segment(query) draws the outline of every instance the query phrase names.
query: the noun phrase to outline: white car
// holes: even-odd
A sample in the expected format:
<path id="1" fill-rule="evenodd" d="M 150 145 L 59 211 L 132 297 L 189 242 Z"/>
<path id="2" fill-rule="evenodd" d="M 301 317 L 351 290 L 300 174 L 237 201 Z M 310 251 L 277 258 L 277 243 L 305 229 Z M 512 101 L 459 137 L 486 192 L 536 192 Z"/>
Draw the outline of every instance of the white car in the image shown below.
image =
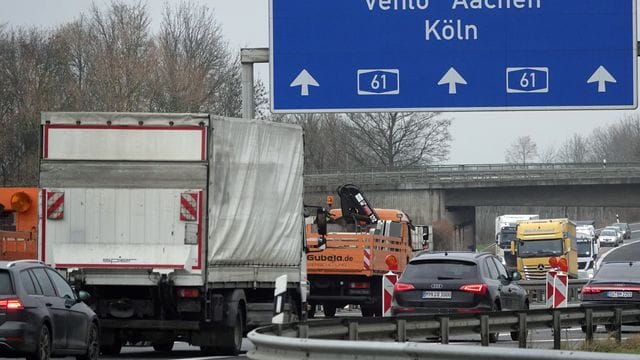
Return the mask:
<path id="1" fill-rule="evenodd" d="M 605 228 L 600 232 L 599 241 L 602 246 L 617 246 L 623 242 L 621 234 L 617 229 L 613 228 Z"/>

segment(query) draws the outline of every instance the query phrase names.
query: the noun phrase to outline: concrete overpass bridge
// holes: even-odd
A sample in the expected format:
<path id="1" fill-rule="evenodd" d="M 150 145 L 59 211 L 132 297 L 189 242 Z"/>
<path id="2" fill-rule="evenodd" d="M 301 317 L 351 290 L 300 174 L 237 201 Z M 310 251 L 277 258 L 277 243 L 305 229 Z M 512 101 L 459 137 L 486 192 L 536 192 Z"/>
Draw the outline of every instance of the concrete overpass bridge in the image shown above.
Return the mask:
<path id="1" fill-rule="evenodd" d="M 640 163 L 619 163 L 607 164 L 605 168 L 602 163 L 584 163 L 580 164 L 533 164 L 521 165 L 507 164 L 430 166 L 402 171 L 383 171 L 376 169 L 334 171 L 321 174 L 309 174 L 305 176 L 305 204 L 323 204 L 327 194 L 335 194 L 335 190 L 339 185 L 350 183 L 358 185 L 376 207 L 401 208 L 412 217 L 414 224 L 429 224 L 437 220 L 445 220 L 451 223 L 456 231 L 451 243 L 435 245 L 447 249 L 464 249 L 491 243 L 493 238 L 495 216 L 512 213 L 540 214 L 541 218 L 564 217 L 579 220 L 594 219 L 599 227 L 609 224 L 619 215 L 621 220 L 640 221 Z"/>

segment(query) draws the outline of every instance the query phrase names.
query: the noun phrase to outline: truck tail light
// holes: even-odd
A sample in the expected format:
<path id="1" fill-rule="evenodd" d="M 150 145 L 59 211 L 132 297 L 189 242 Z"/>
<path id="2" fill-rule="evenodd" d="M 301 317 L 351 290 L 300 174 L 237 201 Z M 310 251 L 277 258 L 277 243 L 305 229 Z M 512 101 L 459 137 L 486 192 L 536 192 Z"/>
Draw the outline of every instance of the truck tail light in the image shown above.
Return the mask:
<path id="1" fill-rule="evenodd" d="M 20 299 L 14 298 L 16 299 L 4 299 L 0 300 L 0 310 L 3 310 L 8 312 L 13 311 L 18 311 L 24 309 L 24 306 Z"/>
<path id="2" fill-rule="evenodd" d="M 484 284 L 469 284 L 461 286 L 459 290 L 470 293 L 481 295 L 485 295 L 487 291 L 487 285 L 483 283 Z"/>
<path id="3" fill-rule="evenodd" d="M 198 298 L 200 295 L 200 290 L 197 288 L 178 288 L 177 291 L 177 296 L 183 298 Z"/>
<path id="4" fill-rule="evenodd" d="M 413 286 L 415 285 L 398 282 L 394 285 L 394 293 L 403 292 L 413 290 L 415 290 L 415 287 Z"/>
<path id="5" fill-rule="evenodd" d="M 370 288 L 370 284 L 367 282 L 350 282 L 349 284 L 349 288 L 352 289 L 368 289 Z"/>

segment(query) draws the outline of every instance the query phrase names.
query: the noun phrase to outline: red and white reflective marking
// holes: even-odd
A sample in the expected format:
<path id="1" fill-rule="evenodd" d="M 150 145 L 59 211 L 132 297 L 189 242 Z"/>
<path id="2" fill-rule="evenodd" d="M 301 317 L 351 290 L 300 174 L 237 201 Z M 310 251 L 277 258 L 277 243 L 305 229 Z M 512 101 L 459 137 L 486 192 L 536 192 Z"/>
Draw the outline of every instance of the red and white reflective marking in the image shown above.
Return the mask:
<path id="1" fill-rule="evenodd" d="M 54 220 L 60 220 L 64 218 L 64 192 L 47 192 L 47 219 Z"/>
<path id="2" fill-rule="evenodd" d="M 382 317 L 388 317 L 392 316 L 391 308 L 392 306 L 392 299 L 395 285 L 398 279 L 398 275 L 392 272 L 389 272 L 382 276 Z"/>
<path id="3" fill-rule="evenodd" d="M 364 248 L 363 264 L 363 268 L 366 270 L 370 270 L 371 268 L 371 249 L 367 248 Z"/>
<path id="4" fill-rule="evenodd" d="M 567 302 L 568 277 L 566 273 L 558 272 L 554 270 L 547 272 L 546 279 L 546 302 L 547 308 L 554 308 L 567 307 L 568 303 Z"/>
<path id="5" fill-rule="evenodd" d="M 197 221 L 198 196 L 198 193 L 182 193 L 180 201 L 181 202 L 180 211 L 180 221 Z"/>

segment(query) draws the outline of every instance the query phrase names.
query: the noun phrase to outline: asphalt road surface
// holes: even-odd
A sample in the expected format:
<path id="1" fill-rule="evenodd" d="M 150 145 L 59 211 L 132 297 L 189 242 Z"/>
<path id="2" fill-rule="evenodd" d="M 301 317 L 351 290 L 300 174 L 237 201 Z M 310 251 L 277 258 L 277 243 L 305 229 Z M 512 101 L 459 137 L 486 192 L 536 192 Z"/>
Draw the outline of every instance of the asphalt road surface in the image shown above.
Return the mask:
<path id="1" fill-rule="evenodd" d="M 629 224 L 632 231 L 631 239 L 624 240 L 624 244 L 616 248 L 610 248 L 611 250 L 607 252 L 604 256 L 600 256 L 603 262 L 621 261 L 640 261 L 640 222 L 635 224 Z"/>

